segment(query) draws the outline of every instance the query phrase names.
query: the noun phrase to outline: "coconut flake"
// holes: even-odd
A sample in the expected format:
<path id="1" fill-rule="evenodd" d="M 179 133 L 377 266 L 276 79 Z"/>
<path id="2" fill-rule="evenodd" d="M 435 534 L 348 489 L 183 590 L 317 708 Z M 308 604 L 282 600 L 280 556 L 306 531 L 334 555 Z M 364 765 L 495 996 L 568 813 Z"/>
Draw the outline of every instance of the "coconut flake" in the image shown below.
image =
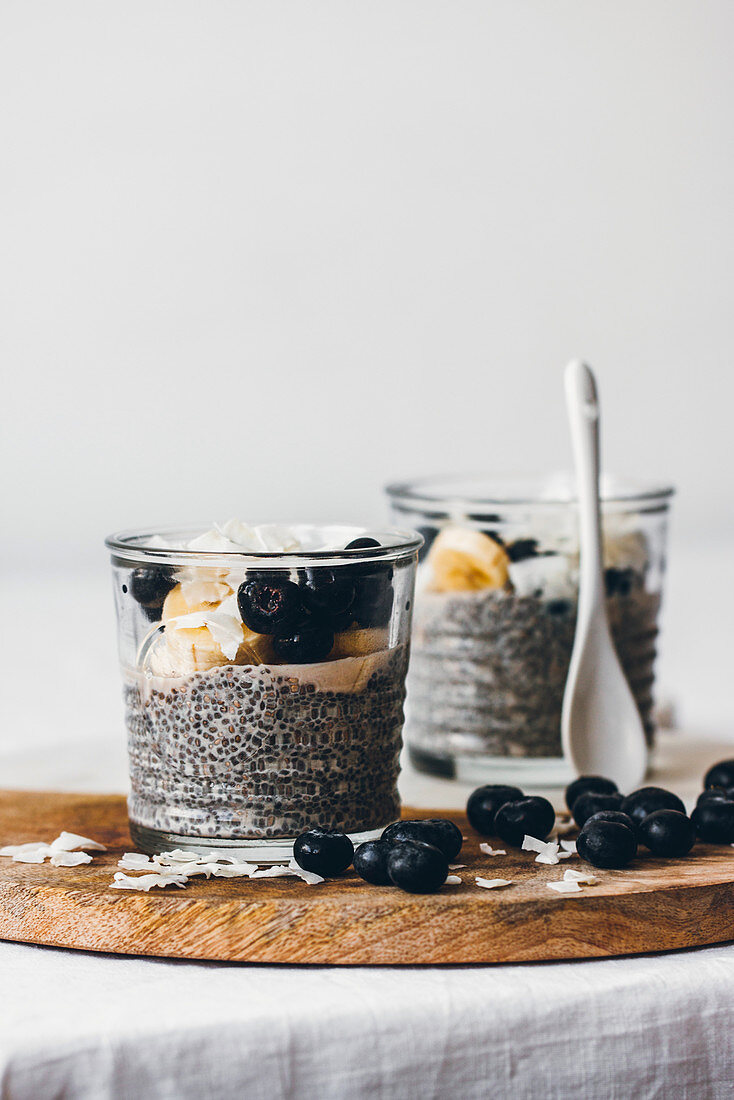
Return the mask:
<path id="1" fill-rule="evenodd" d="M 535 862 L 550 865 L 556 865 L 559 861 L 559 851 L 557 843 L 551 842 L 544 851 L 537 855 Z"/>
<path id="2" fill-rule="evenodd" d="M 71 867 L 92 862 L 92 857 L 89 853 L 81 851 L 79 852 L 57 851 L 51 855 L 50 861 L 53 866 L 58 867 Z"/>
<path id="3" fill-rule="evenodd" d="M 574 881 L 589 885 L 594 885 L 598 883 L 598 879 L 594 874 L 581 872 L 571 869 L 567 869 L 564 873 L 564 881 Z"/>
<path id="4" fill-rule="evenodd" d="M 569 841 L 561 839 L 560 841 L 560 845 L 562 849 L 570 854 L 577 854 L 577 850 L 576 841 Z"/>
<path id="5" fill-rule="evenodd" d="M 479 848 L 482 853 L 489 856 L 494 856 L 507 855 L 506 850 L 500 849 L 493 849 L 489 843 L 480 843 Z"/>
<path id="6" fill-rule="evenodd" d="M 50 846 L 44 842 L 31 842 L 25 844 L 14 846 L 7 846 L 0 850 L 0 854 L 12 858 L 14 862 L 19 862 L 33 864 L 42 864 L 48 856 L 52 855 L 52 850 Z"/>
<path id="7" fill-rule="evenodd" d="M 462 879 L 457 875 L 453 875 L 449 874 L 445 880 L 444 885 L 458 885 L 462 884 Z"/>
<path id="8" fill-rule="evenodd" d="M 182 875 L 176 876 L 167 876 L 153 873 L 140 876 L 134 878 L 126 875 L 122 872 L 117 872 L 110 887 L 116 889 L 148 892 L 152 887 L 164 887 L 170 885 L 175 885 L 179 887 L 184 887 L 186 883 L 186 877 Z"/>
<path id="9" fill-rule="evenodd" d="M 124 853 L 117 865 L 123 869 L 132 870 L 140 870 L 146 868 L 153 868 L 159 866 L 153 863 L 147 855 L 139 853 Z"/>
<path id="10" fill-rule="evenodd" d="M 547 846 L 545 841 L 538 839 L 526 834 L 521 845 L 521 850 L 533 851 L 539 853 L 544 852 Z"/>
<path id="11" fill-rule="evenodd" d="M 62 831 L 60 835 L 51 842 L 51 849 L 54 851 L 64 851 L 68 852 L 77 849 L 88 849 L 98 851 L 107 851 L 105 846 L 89 838 L 73 833 Z"/>
<path id="12" fill-rule="evenodd" d="M 218 604 L 233 593 L 227 582 L 202 578 L 197 575 L 198 571 L 194 568 L 186 578 L 181 580 L 181 594 L 185 604 L 189 608 L 194 608 L 198 605 L 207 603 L 212 604 Z"/>
<path id="13" fill-rule="evenodd" d="M 160 853 L 153 857 L 154 862 L 166 865 L 171 864 L 207 862 L 207 860 L 195 853 L 177 849 L 172 851 Z"/>
<path id="14" fill-rule="evenodd" d="M 479 887 L 490 889 L 505 887 L 513 884 L 513 880 L 508 880 L 500 878 L 490 879 L 479 877 L 475 877 L 475 884 Z"/>
<path id="15" fill-rule="evenodd" d="M 324 878 L 316 873 L 305 870 L 298 865 L 293 857 L 288 864 L 288 869 L 292 871 L 305 882 L 310 885 L 318 884 L 324 882 Z"/>
<path id="16" fill-rule="evenodd" d="M 449 870 L 456 870 L 461 869 L 466 867 L 466 865 L 462 864 L 449 864 Z"/>
<path id="17" fill-rule="evenodd" d="M 553 865 L 559 863 L 559 846 L 558 842 L 554 841 L 545 842 L 533 837 L 526 835 L 523 840 L 522 849 L 536 852 L 537 854 L 535 862 L 543 864 Z"/>
<path id="18" fill-rule="evenodd" d="M 275 865 L 270 867 L 253 872 L 249 877 L 254 878 L 277 877 L 295 877 L 296 872 L 287 866 L 281 865 Z"/>
<path id="19" fill-rule="evenodd" d="M 291 529 L 275 524 L 262 524 L 255 528 L 255 532 L 261 544 L 263 550 L 271 552 L 278 552 L 282 553 L 299 550 L 302 545 Z"/>
<path id="20" fill-rule="evenodd" d="M 212 868 L 212 873 L 214 877 L 230 878 L 241 877 L 252 877 L 257 868 L 257 864 L 241 863 L 233 863 L 225 865 L 218 863 L 210 864 Z"/>
<path id="21" fill-rule="evenodd" d="M 581 887 L 578 881 L 574 880 L 561 880 L 556 882 L 546 883 L 547 887 L 559 893 L 564 893 L 581 892 Z"/>

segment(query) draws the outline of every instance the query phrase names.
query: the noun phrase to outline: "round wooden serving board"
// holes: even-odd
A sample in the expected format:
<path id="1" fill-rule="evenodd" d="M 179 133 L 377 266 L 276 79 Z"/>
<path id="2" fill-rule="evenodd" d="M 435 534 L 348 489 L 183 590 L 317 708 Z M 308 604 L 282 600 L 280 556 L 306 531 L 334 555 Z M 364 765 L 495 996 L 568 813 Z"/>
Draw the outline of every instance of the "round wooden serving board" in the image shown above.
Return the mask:
<path id="1" fill-rule="evenodd" d="M 365 884 L 351 870 L 339 879 L 310 887 L 298 879 L 194 879 L 183 889 L 168 887 L 143 893 L 109 889 L 121 853 L 131 850 L 124 797 L 30 792 L 0 792 L 0 845 L 51 840 L 64 829 L 106 843 L 108 852 L 93 854 L 93 863 L 73 868 L 23 864 L 0 857 L 0 938 L 69 948 L 142 955 L 289 964 L 462 964 L 584 958 L 687 948 L 734 939 L 734 848 L 697 845 L 687 859 L 662 861 L 644 853 L 625 871 L 596 871 L 600 884 L 570 895 L 558 895 L 545 884 L 561 878 L 566 867 L 586 867 L 576 857 L 553 866 L 536 864 L 532 853 L 507 849 L 507 856 L 487 857 L 479 852 L 480 840 L 460 814 L 405 810 L 405 816 L 449 816 L 463 828 L 467 840 L 459 857 L 461 886 L 444 886 L 436 895 L 418 896 Z M 491 890 L 476 887 L 474 877 L 513 879 L 514 886 Z"/>

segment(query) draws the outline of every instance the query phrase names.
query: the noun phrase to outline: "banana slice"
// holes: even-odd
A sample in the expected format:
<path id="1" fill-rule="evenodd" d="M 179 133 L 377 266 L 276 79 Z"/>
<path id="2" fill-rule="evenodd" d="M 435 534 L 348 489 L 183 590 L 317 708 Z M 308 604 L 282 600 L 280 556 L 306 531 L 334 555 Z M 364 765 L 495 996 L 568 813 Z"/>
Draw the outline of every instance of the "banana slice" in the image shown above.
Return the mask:
<path id="1" fill-rule="evenodd" d="M 443 529 L 435 539 L 428 557 L 433 577 L 431 588 L 435 591 L 476 591 L 488 588 L 502 588 L 507 584 L 509 559 L 504 549 L 495 540 L 480 532 L 457 526 L 450 526 Z"/>
<path id="2" fill-rule="evenodd" d="M 162 617 L 165 629 L 164 634 L 168 660 L 179 676 L 227 664 L 252 664 L 269 663 L 273 657 L 271 639 L 247 629 L 232 608 L 233 599 L 231 595 L 223 603 L 207 601 L 193 604 L 187 603 L 187 594 L 179 584 L 167 596 L 163 606 Z"/>
<path id="3" fill-rule="evenodd" d="M 365 656 L 388 648 L 388 630 L 384 628 L 366 628 L 364 629 L 352 629 L 339 633 L 335 637 L 334 645 L 329 655 L 330 659 Z"/>

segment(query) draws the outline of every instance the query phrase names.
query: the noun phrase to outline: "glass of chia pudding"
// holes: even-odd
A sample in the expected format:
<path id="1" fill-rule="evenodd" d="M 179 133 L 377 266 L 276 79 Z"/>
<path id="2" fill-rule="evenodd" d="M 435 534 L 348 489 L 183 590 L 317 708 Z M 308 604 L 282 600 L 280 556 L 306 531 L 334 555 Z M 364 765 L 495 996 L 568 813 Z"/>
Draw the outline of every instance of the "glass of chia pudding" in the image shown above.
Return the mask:
<path id="1" fill-rule="evenodd" d="M 405 736 L 412 765 L 424 772 L 474 783 L 503 780 L 530 785 L 564 784 L 572 775 L 562 756 L 560 728 L 562 701 L 574 638 L 578 584 L 578 529 L 573 478 L 561 474 L 538 479 L 482 476 L 421 480 L 387 486 L 394 519 L 418 529 L 424 538 L 418 570 Z M 607 609 L 617 650 L 640 711 L 650 747 L 653 743 L 653 695 L 656 642 L 665 559 L 667 517 L 672 488 L 626 485 L 603 477 L 601 489 Z"/>
<path id="2" fill-rule="evenodd" d="M 233 520 L 210 529 L 118 533 L 105 541 L 111 552 L 128 741 L 130 780 L 129 813 L 132 839 L 142 850 L 257 848 L 279 858 L 300 833 L 313 826 L 346 831 L 356 841 L 371 838 L 400 815 L 397 785 L 415 572 L 421 536 L 396 530 L 372 533 L 352 527 L 249 525 Z"/>

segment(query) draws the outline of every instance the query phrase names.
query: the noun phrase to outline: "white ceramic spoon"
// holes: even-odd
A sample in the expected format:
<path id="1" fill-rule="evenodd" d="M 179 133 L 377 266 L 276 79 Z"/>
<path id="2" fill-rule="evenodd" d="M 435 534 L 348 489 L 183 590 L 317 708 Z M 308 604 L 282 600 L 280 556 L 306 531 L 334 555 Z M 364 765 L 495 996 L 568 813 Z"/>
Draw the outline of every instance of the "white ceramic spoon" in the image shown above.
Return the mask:
<path id="1" fill-rule="evenodd" d="M 565 374 L 566 397 L 576 470 L 580 533 L 580 573 L 577 626 L 562 710 L 562 741 L 564 754 L 579 775 L 598 774 L 613 779 L 623 792 L 639 787 L 647 767 L 647 750 L 643 727 L 636 704 L 620 664 L 610 633 L 606 610 L 599 497 L 599 407 L 594 376 L 585 364 L 574 360 L 567 366 Z"/>

